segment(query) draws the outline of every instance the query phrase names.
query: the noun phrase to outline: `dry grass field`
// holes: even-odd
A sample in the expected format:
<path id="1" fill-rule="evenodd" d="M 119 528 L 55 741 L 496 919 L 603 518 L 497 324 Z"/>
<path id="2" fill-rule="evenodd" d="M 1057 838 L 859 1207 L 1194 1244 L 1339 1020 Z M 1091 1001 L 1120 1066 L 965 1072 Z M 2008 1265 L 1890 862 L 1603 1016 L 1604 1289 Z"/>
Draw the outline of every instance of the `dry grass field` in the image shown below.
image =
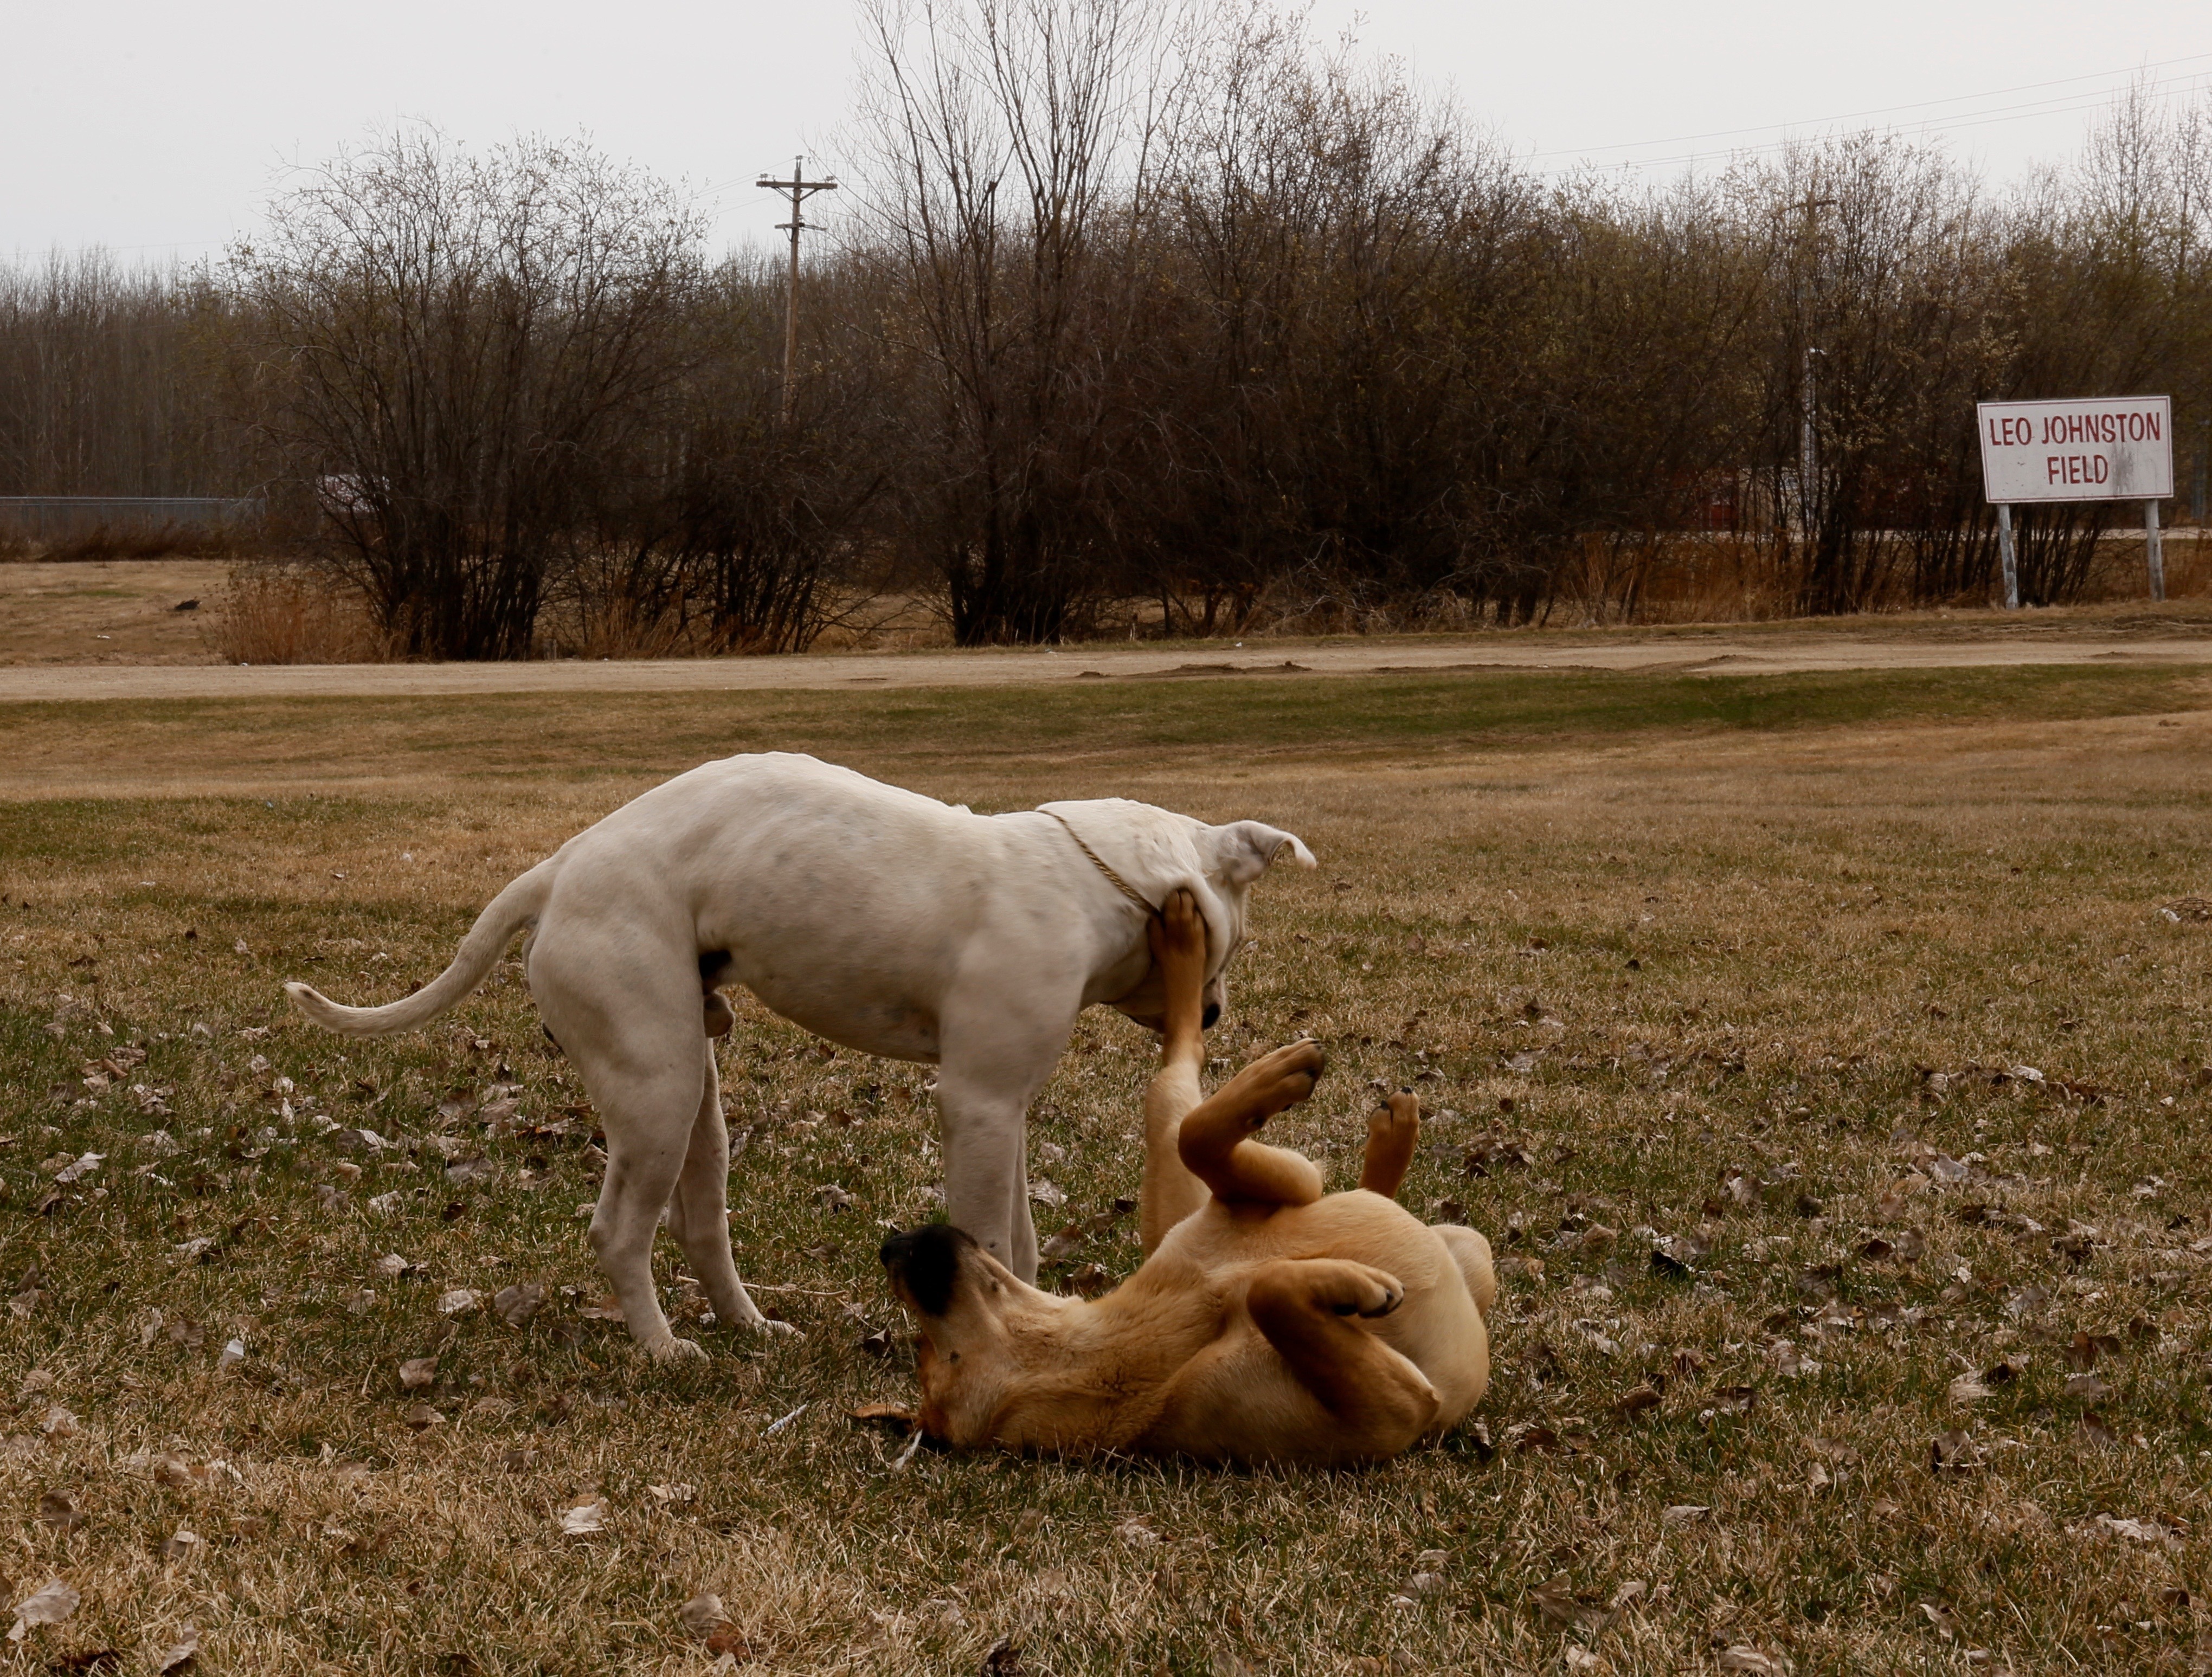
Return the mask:
<path id="1" fill-rule="evenodd" d="M 0 665 L 127 663 L 195 664 L 217 661 L 205 624 L 228 588 L 233 565 L 222 560 L 168 559 L 92 562 L 0 563 Z M 186 599 L 198 602 L 190 611 L 175 609 Z"/>
<path id="2" fill-rule="evenodd" d="M 2207 978 L 2212 972 L 2212 683 L 2184 671 L 2081 668 L 1747 678 L 1486 675 L 1006 691 L 11 705 L 0 796 L 0 1481 L 9 1606 L 59 1582 L 77 1606 L 0 1647 L 0 1670 L 155 1670 L 192 1626 L 208 1673 L 1832 1673 L 2205 1669 L 2212 1357 Z M 1416 1085 L 1431 1115 L 1407 1199 L 1486 1230 L 1507 1270 L 1482 1424 L 1378 1468 L 1330 1474 L 912 1454 L 847 1411 L 909 1394 L 907 1334 L 872 1256 L 884 1231 L 933 1214 L 927 1072 L 836 1053 L 750 1007 L 724 1051 L 740 1269 L 806 1338 L 770 1343 L 708 1328 L 704 1365 L 650 1366 L 608 1315 L 577 1214 L 596 1191 L 592 1120 L 509 967 L 432 1030 L 367 1046 L 316 1034 L 282 1006 L 282 978 L 368 1001 L 428 976 L 499 884 L 633 792 L 711 755 L 804 748 L 984 811 L 1112 793 L 1298 830 L 1322 869 L 1264 881 L 1214 1053 L 1223 1066 L 1304 1030 L 1332 1054 L 1321 1092 L 1282 1127 L 1345 1180 L 1374 1086 Z M 1048 1279 L 1130 1270 L 1145 1034 L 1100 1012 L 1086 1016 L 1030 1127 L 1042 1231 L 1079 1225 Z M 664 1242 L 672 1311 L 700 1308 Z"/>

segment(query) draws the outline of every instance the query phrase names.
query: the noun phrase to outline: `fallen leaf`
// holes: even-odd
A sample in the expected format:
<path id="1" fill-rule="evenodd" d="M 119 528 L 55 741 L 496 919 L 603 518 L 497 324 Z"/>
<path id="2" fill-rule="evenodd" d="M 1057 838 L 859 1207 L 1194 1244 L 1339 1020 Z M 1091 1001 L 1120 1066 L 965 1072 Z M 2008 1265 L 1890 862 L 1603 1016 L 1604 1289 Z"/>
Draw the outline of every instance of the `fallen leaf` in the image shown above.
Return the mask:
<path id="1" fill-rule="evenodd" d="M 1602 1609 L 1577 1599 L 1572 1590 L 1570 1575 L 1561 1571 L 1531 1589 L 1529 1597 L 1544 1619 L 1562 1625 L 1583 1625 L 1595 1628 L 1602 1626 L 1607 1616 Z"/>
<path id="2" fill-rule="evenodd" d="M 2085 1372 L 2074 1375 L 2066 1381 L 2063 1389 L 2065 1396 L 2094 1401 L 2108 1395 L 2112 1389 L 2108 1383 L 2095 1373 Z"/>
<path id="3" fill-rule="evenodd" d="M 180 1669 L 194 1661 L 199 1652 L 200 1640 L 196 1626 L 187 1623 L 179 1631 L 177 1641 L 155 1656 L 154 1665 L 155 1677 L 167 1677 L 167 1674 Z"/>
<path id="4" fill-rule="evenodd" d="M 1978 1375 L 1970 1372 L 1955 1376 L 1949 1383 L 1948 1390 L 1950 1401 L 1955 1404 L 1969 1402 L 1991 1397 L 1995 1394 L 1991 1388 Z"/>
<path id="5" fill-rule="evenodd" d="M 603 1497 L 568 1508 L 560 1517 L 560 1528 L 563 1535 L 587 1535 L 602 1532 L 610 1510 L 609 1504 Z"/>
<path id="6" fill-rule="evenodd" d="M 1735 1644 L 1723 1650 L 1717 1656 L 1718 1668 L 1724 1673 L 1747 1674 L 1748 1677 L 1787 1677 L 1792 1668 L 1784 1656 L 1765 1653 L 1749 1644 Z"/>
<path id="7" fill-rule="evenodd" d="M 1968 1471 L 1981 1465 L 1981 1453 L 1967 1433 L 1960 1430 L 1952 1430 L 1938 1436 L 1930 1443 L 1930 1465 L 1933 1472 Z"/>
<path id="8" fill-rule="evenodd" d="M 2117 1517 L 2101 1512 L 2094 1516 L 2088 1526 L 2100 1531 L 2135 1541 L 2149 1543 L 2179 1551 L 2182 1546 L 2175 1529 L 2160 1521 Z"/>
<path id="9" fill-rule="evenodd" d="M 47 1408 L 40 1422 L 40 1430 L 50 1438 L 68 1438 L 78 1436 L 81 1430 L 78 1418 L 63 1406 L 57 1404 Z"/>
<path id="10" fill-rule="evenodd" d="M 704 1638 L 726 1621 L 727 1616 L 721 1599 L 714 1593 L 702 1592 L 686 1601 L 679 1610 L 679 1616 L 687 1631 L 693 1636 Z"/>
<path id="11" fill-rule="evenodd" d="M 1102 1264 L 1090 1261 L 1071 1273 L 1067 1279 L 1069 1287 L 1080 1297 L 1092 1297 L 1106 1291 L 1110 1282 L 1110 1274 Z"/>
<path id="12" fill-rule="evenodd" d="M 1128 1518 L 1115 1528 L 1115 1535 L 1130 1547 L 1142 1548 L 1156 1546 L 1165 1540 L 1161 1534 L 1152 1529 L 1150 1516 L 1139 1516 Z"/>
<path id="13" fill-rule="evenodd" d="M 411 1267 L 407 1260 L 396 1254 L 388 1254 L 377 1261 L 372 1267 L 379 1274 L 387 1279 L 397 1279 L 406 1274 Z"/>
<path id="14" fill-rule="evenodd" d="M 449 1290 L 440 1296 L 436 1304 L 437 1313 L 446 1315 L 471 1315 L 478 1308 L 480 1296 L 472 1290 L 465 1287 Z"/>
<path id="15" fill-rule="evenodd" d="M 1630 1418 L 1659 1407 L 1662 1401 L 1660 1394 L 1648 1384 L 1632 1389 L 1616 1401 L 1613 1406 L 1614 1413 L 1624 1418 Z"/>
<path id="16" fill-rule="evenodd" d="M 679 1506 L 694 1503 L 697 1498 L 696 1487 L 687 1483 L 649 1484 L 647 1487 L 649 1495 L 665 1505 Z"/>
<path id="17" fill-rule="evenodd" d="M 1662 1528 L 1674 1528 L 1701 1522 L 1710 1517 L 1712 1511 L 1709 1505 L 1678 1504 L 1664 1508 L 1662 1516 Z"/>
<path id="18" fill-rule="evenodd" d="M 227 1370 L 242 1362 L 246 1356 L 246 1349 L 242 1338 L 234 1337 L 226 1342 L 219 1356 L 218 1371 Z"/>
<path id="19" fill-rule="evenodd" d="M 2118 1437 L 2100 1415 L 2093 1410 L 2083 1412 L 2078 1430 L 2085 1442 L 2097 1448 L 2114 1448 L 2118 1443 Z"/>
<path id="20" fill-rule="evenodd" d="M 447 1418 L 427 1402 L 418 1402 L 407 1407 L 402 1413 L 402 1419 L 410 1428 L 419 1432 L 427 1431 L 444 1424 Z"/>
<path id="21" fill-rule="evenodd" d="M 404 1390 L 415 1390 L 430 1385 L 435 1379 L 438 1358 L 432 1356 L 404 1360 L 398 1366 L 398 1378 Z"/>
<path id="22" fill-rule="evenodd" d="M 83 1524 L 88 1517 L 76 1509 L 66 1494 L 50 1492 L 42 1495 L 38 1504 L 37 1517 L 40 1522 L 65 1534 Z"/>
<path id="23" fill-rule="evenodd" d="M 57 1578 L 17 1604 L 15 1609 L 15 1622 L 9 1633 L 9 1641 L 21 1642 L 31 1627 L 63 1623 L 75 1612 L 82 1599 L 77 1591 Z"/>
<path id="24" fill-rule="evenodd" d="M 548 1295 L 544 1285 L 536 1283 L 518 1283 L 504 1287 L 494 1295 L 493 1307 L 496 1314 L 511 1327 L 520 1328 L 526 1324 L 543 1306 Z"/>
<path id="25" fill-rule="evenodd" d="M 888 1403 L 870 1403 L 848 1410 L 848 1417 L 856 1423 L 880 1426 L 902 1438 L 920 1425 L 916 1411 L 907 1406 Z"/>
<path id="26" fill-rule="evenodd" d="M 172 1560 L 184 1558 L 203 1544 L 204 1540 L 187 1528 L 181 1527 L 161 1546 L 160 1553 L 164 1559 Z"/>
<path id="27" fill-rule="evenodd" d="M 2077 1370 L 2087 1370 L 2094 1367 L 2100 1355 L 2108 1352 L 2116 1353 L 2121 1349 L 2118 1337 L 2108 1334 L 2092 1334 L 2085 1331 L 2076 1331 L 2069 1343 L 2066 1354 L 2069 1364 Z"/>

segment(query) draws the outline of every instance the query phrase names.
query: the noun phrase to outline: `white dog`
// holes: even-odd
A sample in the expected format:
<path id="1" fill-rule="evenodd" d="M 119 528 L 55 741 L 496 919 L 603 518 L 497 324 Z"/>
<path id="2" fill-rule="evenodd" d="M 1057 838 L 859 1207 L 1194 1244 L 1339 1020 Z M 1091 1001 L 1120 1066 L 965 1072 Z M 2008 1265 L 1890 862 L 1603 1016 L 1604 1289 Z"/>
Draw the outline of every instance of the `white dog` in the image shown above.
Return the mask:
<path id="1" fill-rule="evenodd" d="M 1254 821 L 1217 826 L 1126 799 L 1069 802 L 985 817 L 797 754 L 729 757 L 681 775 L 615 811 L 508 885 L 480 914 L 447 969 L 414 994 L 380 1008 L 342 1007 L 302 983 L 286 985 L 293 1002 L 318 1024 L 353 1037 L 377 1036 L 420 1025 L 462 1000 L 489 973 L 518 930 L 533 929 L 524 955 L 528 983 L 549 1031 L 576 1066 L 600 1116 L 610 1156 L 589 1235 L 635 1338 L 655 1356 L 701 1354 L 672 1333 L 652 1280 L 649 1250 L 663 1210 L 720 1320 L 760 1327 L 764 1320 L 737 1276 L 726 1227 L 727 1143 L 711 1041 L 733 1021 L 716 987 L 740 983 L 782 1016 L 848 1048 L 938 1066 L 949 1216 L 1018 1275 L 1033 1279 L 1037 1259 L 1024 1165 L 1024 1117 L 1084 1007 L 1103 1002 L 1155 1027 L 1164 1002 L 1146 939 L 1152 910 L 1176 889 L 1191 890 L 1207 924 L 1206 1024 L 1219 1013 L 1223 969 L 1243 940 L 1248 888 L 1284 852 L 1310 869 L 1315 859 L 1296 836 Z"/>

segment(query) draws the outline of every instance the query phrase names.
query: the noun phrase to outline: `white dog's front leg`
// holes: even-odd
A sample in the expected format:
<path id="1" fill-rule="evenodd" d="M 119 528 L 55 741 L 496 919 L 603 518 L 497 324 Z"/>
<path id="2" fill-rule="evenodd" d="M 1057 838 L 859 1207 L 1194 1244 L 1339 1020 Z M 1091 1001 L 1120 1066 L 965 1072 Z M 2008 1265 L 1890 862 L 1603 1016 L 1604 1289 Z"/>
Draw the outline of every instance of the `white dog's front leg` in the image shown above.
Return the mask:
<path id="1" fill-rule="evenodd" d="M 1018 1007 L 994 998 L 967 998 L 963 1008 L 946 1011 L 938 1090 L 945 1147 L 946 1206 L 950 1219 L 1024 1282 L 1034 1282 L 1039 1260 L 1024 1173 L 1025 1120 L 1030 1103 L 1049 1076 L 1074 1021 L 1076 1000 L 1072 993 L 1064 1013 L 1029 996 L 1030 1006 Z"/>
<path id="2" fill-rule="evenodd" d="M 1033 1234 L 1028 1271 L 1018 1265 L 1011 1209 L 1021 1188 L 1023 1109 L 998 1103 L 988 1109 L 971 1103 L 957 1106 L 940 1085 L 945 1139 L 945 1199 L 948 1218 L 1025 1282 L 1034 1279 L 1036 1261 Z"/>

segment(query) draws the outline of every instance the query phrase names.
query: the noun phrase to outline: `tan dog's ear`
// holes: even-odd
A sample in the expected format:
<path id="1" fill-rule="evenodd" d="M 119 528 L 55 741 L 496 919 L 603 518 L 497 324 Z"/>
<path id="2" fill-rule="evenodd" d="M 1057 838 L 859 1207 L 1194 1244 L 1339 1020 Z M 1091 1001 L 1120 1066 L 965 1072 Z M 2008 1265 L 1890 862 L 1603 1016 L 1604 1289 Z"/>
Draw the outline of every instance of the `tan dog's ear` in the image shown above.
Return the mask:
<path id="1" fill-rule="evenodd" d="M 971 1237 L 949 1224 L 938 1223 L 888 1236 L 879 1251 L 879 1259 L 887 1270 L 895 1293 L 926 1318 L 943 1318 L 951 1309 L 963 1249 L 975 1244 Z"/>
<path id="2" fill-rule="evenodd" d="M 1310 870 L 1318 866 L 1316 858 L 1296 835 L 1257 821 L 1244 820 L 1211 829 L 1217 872 L 1231 888 L 1248 884 L 1286 854 L 1299 866 Z"/>

